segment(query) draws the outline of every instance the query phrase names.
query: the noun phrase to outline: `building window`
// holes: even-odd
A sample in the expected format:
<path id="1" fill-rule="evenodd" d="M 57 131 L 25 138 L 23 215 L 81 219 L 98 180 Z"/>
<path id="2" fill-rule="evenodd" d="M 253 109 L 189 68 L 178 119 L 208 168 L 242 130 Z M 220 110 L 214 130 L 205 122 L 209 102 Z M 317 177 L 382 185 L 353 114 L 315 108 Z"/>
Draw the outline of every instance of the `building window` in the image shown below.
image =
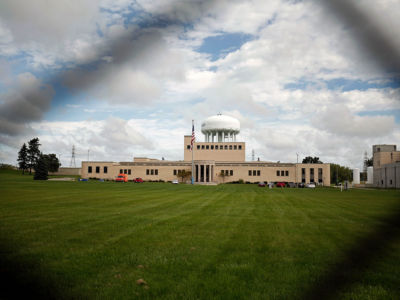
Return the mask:
<path id="1" fill-rule="evenodd" d="M 104 174 L 107 174 L 108 172 L 108 167 L 106 166 L 104 166 L 103 170 Z"/>
<path id="2" fill-rule="evenodd" d="M 223 150 L 223 145 L 220 145 L 219 149 L 220 147 L 220 150 Z"/>
<path id="3" fill-rule="evenodd" d="M 237 150 L 237 145 L 234 145 L 234 150 Z"/>
<path id="4" fill-rule="evenodd" d="M 96 173 L 100 173 L 100 167 L 98 166 L 97 165 L 95 171 L 96 169 Z"/>
<path id="5" fill-rule="evenodd" d="M 229 170 L 225 170 L 225 176 L 228 176 L 229 174 Z"/>
<path id="6" fill-rule="evenodd" d="M 229 150 L 232 150 L 233 149 L 231 144 L 230 146 L 229 144 Z"/>
<path id="7" fill-rule="evenodd" d="M 238 149 L 241 150 L 242 148 L 241 144 L 240 146 L 239 144 Z"/>
<path id="8" fill-rule="evenodd" d="M 314 170 L 312 167 L 310 170 L 310 182 L 314 182 Z"/>
<path id="9" fill-rule="evenodd" d="M 92 166 L 88 166 L 88 173 L 92 173 Z"/>
<path id="10" fill-rule="evenodd" d="M 322 177 L 323 173 L 323 169 L 322 168 L 318 168 L 318 181 L 320 184 L 323 180 L 322 179 L 323 175 Z"/>
<path id="11" fill-rule="evenodd" d="M 252 176 L 252 171 L 250 169 L 248 172 L 249 177 L 250 176 Z"/>
<path id="12" fill-rule="evenodd" d="M 128 169 L 128 175 L 131 175 L 131 169 Z"/>
<path id="13" fill-rule="evenodd" d="M 306 172 L 304 167 L 303 169 L 302 167 L 302 183 L 305 183 L 305 172 Z"/>
<path id="14" fill-rule="evenodd" d="M 154 175 L 154 169 L 151 169 L 150 171 L 150 175 Z"/>
<path id="15" fill-rule="evenodd" d="M 284 170 L 281 170 L 281 176 L 286 176 L 283 174 L 285 174 Z"/>
<path id="16" fill-rule="evenodd" d="M 158 169 L 155 169 L 155 175 L 158 175 Z"/>
<path id="17" fill-rule="evenodd" d="M 280 171 L 278 169 L 276 172 L 276 176 L 280 176 Z"/>
<path id="18" fill-rule="evenodd" d="M 206 149 L 208 150 L 209 149 L 209 145 L 206 145 Z"/>
<path id="19" fill-rule="evenodd" d="M 187 145 L 187 149 L 190 150 L 190 145 Z"/>
<path id="20" fill-rule="evenodd" d="M 175 175 L 176 177 L 177 173 L 177 170 L 175 170 L 177 169 L 173 170 L 173 175 Z"/>
<path id="21" fill-rule="evenodd" d="M 123 172 L 123 170 L 121 168 L 119 173 L 122 174 Z"/>
<path id="22" fill-rule="evenodd" d="M 149 175 L 150 174 L 150 170 L 148 169 L 146 169 L 146 175 Z"/>
<path id="23" fill-rule="evenodd" d="M 200 150 L 200 145 L 197 145 L 197 149 Z"/>
<path id="24" fill-rule="evenodd" d="M 215 145 L 215 149 L 218 150 L 218 145 Z"/>
<path id="25" fill-rule="evenodd" d="M 289 176 L 289 171 L 287 169 L 285 172 L 285 176 Z"/>
<path id="26" fill-rule="evenodd" d="M 233 176 L 233 170 L 230 170 L 230 176 Z"/>
<path id="27" fill-rule="evenodd" d="M 214 149 L 214 145 L 212 145 L 210 147 L 212 151 Z"/>
<path id="28" fill-rule="evenodd" d="M 260 170 L 257 170 L 257 176 L 260 176 Z"/>
<path id="29" fill-rule="evenodd" d="M 256 176 L 257 173 L 256 170 L 253 170 L 253 176 Z"/>
<path id="30" fill-rule="evenodd" d="M 203 151 L 205 149 L 205 145 L 202 145 L 201 148 Z"/>

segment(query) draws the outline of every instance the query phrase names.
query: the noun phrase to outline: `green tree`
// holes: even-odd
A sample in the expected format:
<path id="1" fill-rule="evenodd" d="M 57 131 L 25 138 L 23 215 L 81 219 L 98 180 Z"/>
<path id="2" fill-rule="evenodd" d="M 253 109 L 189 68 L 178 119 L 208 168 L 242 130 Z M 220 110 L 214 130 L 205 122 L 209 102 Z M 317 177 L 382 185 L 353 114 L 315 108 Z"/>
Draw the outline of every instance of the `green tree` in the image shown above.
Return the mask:
<path id="1" fill-rule="evenodd" d="M 304 158 L 302 162 L 302 163 L 307 164 L 314 164 L 321 163 L 323 162 L 319 160 L 319 157 L 314 157 L 308 156 Z"/>
<path id="2" fill-rule="evenodd" d="M 184 179 L 191 176 L 191 171 L 183 170 L 178 170 L 177 175 L 177 176 L 181 178 L 181 182 L 184 182 Z"/>
<path id="3" fill-rule="evenodd" d="M 373 166 L 373 158 L 370 158 L 366 160 L 366 166 L 368 167 Z"/>
<path id="4" fill-rule="evenodd" d="M 40 155 L 34 167 L 35 172 L 34 176 L 34 180 L 47 180 L 48 178 L 48 169 L 47 160 L 44 155 Z"/>
<path id="5" fill-rule="evenodd" d="M 342 182 L 346 180 L 352 181 L 354 179 L 352 178 L 353 174 L 352 169 L 349 168 L 344 166 L 340 166 L 339 164 L 331 164 L 330 167 L 331 183 L 335 183 L 336 184 L 340 182 Z"/>
<path id="6" fill-rule="evenodd" d="M 19 169 L 22 170 L 23 174 L 24 174 L 25 170 L 29 169 L 28 168 L 28 149 L 25 143 L 24 143 L 21 148 L 18 154 L 18 158 L 17 160 L 19 165 Z"/>
<path id="7" fill-rule="evenodd" d="M 45 154 L 43 156 L 47 163 L 49 173 L 50 172 L 57 172 L 61 164 L 55 154 Z"/>
<path id="8" fill-rule="evenodd" d="M 39 140 L 37 137 L 32 139 L 28 142 L 28 152 L 27 150 L 28 156 L 28 163 L 29 171 L 30 175 L 32 173 L 32 169 L 34 169 L 36 165 L 41 154 L 40 150 L 39 149 L 40 143 L 39 145 Z"/>

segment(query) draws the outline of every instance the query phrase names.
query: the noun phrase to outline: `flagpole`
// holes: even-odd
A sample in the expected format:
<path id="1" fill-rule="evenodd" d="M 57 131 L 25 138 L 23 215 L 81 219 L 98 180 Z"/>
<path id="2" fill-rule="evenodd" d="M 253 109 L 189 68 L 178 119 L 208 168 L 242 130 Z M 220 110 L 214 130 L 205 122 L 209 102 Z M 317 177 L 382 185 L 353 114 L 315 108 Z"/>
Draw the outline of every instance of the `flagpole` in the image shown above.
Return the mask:
<path id="1" fill-rule="evenodd" d="M 194 142 L 193 138 L 194 132 L 194 120 L 192 120 L 192 163 L 191 182 L 192 186 L 194 183 L 194 154 L 193 156 L 194 150 Z"/>

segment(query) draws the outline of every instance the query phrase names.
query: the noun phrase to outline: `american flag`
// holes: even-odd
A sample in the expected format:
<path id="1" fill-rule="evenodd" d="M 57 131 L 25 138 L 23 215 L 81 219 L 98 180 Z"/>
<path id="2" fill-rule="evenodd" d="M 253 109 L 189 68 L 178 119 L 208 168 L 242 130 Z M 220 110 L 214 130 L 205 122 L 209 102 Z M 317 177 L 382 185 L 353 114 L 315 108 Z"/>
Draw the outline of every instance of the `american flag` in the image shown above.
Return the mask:
<path id="1" fill-rule="evenodd" d="M 194 124 L 192 120 L 192 130 L 191 145 L 190 149 L 191 151 L 193 150 L 193 146 L 195 141 L 195 137 Z"/>

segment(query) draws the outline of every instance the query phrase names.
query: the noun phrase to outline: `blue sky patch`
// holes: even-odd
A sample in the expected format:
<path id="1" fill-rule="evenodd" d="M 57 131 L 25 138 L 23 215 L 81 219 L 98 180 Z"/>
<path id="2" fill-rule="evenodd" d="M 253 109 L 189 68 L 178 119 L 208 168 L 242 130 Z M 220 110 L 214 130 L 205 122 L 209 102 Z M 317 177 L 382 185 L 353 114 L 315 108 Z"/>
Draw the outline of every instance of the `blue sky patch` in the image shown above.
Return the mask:
<path id="1" fill-rule="evenodd" d="M 290 90 L 303 90 L 309 88 L 317 89 L 326 88 L 330 90 L 339 90 L 344 92 L 348 91 L 357 90 L 364 91 L 373 88 L 379 89 L 382 88 L 399 88 L 400 86 L 399 82 L 395 79 L 386 81 L 381 83 L 369 81 L 355 80 L 351 80 L 343 78 L 337 78 L 332 80 L 322 81 L 308 81 L 302 79 L 296 82 L 285 84 L 283 88 Z"/>
<path id="2" fill-rule="evenodd" d="M 224 56 L 229 53 L 237 50 L 245 43 L 253 39 L 253 36 L 249 34 L 235 33 L 222 33 L 222 34 L 215 36 L 208 37 L 203 40 L 203 44 L 197 49 L 198 52 L 203 53 L 211 54 L 211 60 L 214 61 Z"/>
<path id="3" fill-rule="evenodd" d="M 392 116 L 395 118 L 395 122 L 399 124 L 400 122 L 400 109 L 391 109 L 393 110 L 381 111 L 366 111 L 360 112 L 356 115 L 363 116 Z"/>

